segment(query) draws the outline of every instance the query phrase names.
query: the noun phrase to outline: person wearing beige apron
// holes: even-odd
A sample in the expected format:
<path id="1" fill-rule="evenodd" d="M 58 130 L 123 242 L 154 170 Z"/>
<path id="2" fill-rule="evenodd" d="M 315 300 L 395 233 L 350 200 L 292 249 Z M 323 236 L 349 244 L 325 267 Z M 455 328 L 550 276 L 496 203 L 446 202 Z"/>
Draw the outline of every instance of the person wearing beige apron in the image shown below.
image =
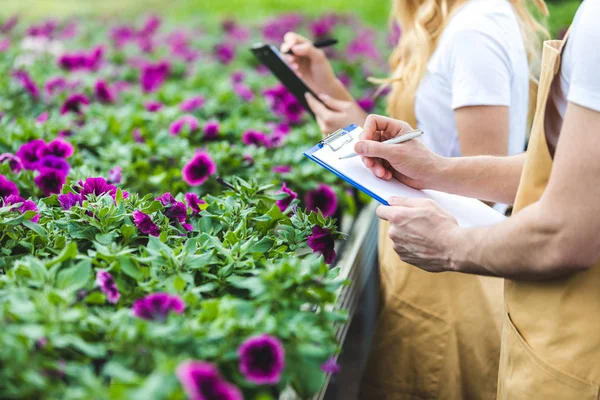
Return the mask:
<path id="1" fill-rule="evenodd" d="M 572 32 L 562 41 L 549 41 L 544 44 L 537 107 L 527 155 L 510 157 L 472 157 L 445 159 L 431 153 L 417 141 L 391 146 L 372 141 L 376 137 L 387 138 L 412 129 L 407 123 L 377 116 L 368 116 L 363 140 L 354 149 L 366 158 L 366 164 L 376 175 L 381 168 L 392 172 L 394 177 L 414 187 L 435 189 L 492 201 L 515 202 L 515 214 L 505 222 L 486 228 L 459 229 L 455 220 L 430 200 L 391 198 L 389 207 L 380 206 L 377 213 L 383 219 L 391 222 L 389 233 L 395 251 L 402 259 L 429 272 L 451 271 L 505 277 L 505 310 L 497 394 L 500 399 L 600 399 L 600 215 L 600 74 L 597 69 L 599 64 L 600 28 L 596 22 L 600 11 L 600 0 L 585 0 L 574 21 Z"/>

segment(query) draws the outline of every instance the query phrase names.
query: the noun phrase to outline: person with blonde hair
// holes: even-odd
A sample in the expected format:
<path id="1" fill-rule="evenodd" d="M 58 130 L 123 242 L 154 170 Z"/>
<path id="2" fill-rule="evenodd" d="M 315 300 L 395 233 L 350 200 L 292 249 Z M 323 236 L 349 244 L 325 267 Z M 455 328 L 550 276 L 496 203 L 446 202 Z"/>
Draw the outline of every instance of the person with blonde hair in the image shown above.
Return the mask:
<path id="1" fill-rule="evenodd" d="M 392 76 L 382 82 L 392 87 L 388 99 L 388 112 L 391 117 L 404 120 L 424 131 L 423 141 L 433 152 L 446 157 L 484 155 L 503 156 L 521 153 L 525 147 L 531 93 L 535 93 L 541 37 L 548 33 L 530 11 L 529 0 L 394 0 L 393 17 L 403 32 L 390 60 Z M 430 274 L 400 260 L 388 235 L 389 223 L 380 224 L 379 253 L 382 304 L 371 352 L 361 386 L 361 398 L 378 399 L 430 398 L 441 399 L 489 399 L 495 396 L 500 350 L 500 333 L 502 310 L 502 280 L 456 273 Z M 319 96 L 324 105 L 307 94 L 307 100 L 323 133 L 327 134 L 351 123 L 364 125 L 366 115 L 335 75 L 324 53 L 297 33 L 287 33 L 281 51 L 293 50 L 293 55 L 286 56 L 288 63 Z M 391 179 L 391 170 L 382 168 L 374 171 L 380 178 Z M 542 14 L 548 14 L 543 0 L 532 0 Z"/>

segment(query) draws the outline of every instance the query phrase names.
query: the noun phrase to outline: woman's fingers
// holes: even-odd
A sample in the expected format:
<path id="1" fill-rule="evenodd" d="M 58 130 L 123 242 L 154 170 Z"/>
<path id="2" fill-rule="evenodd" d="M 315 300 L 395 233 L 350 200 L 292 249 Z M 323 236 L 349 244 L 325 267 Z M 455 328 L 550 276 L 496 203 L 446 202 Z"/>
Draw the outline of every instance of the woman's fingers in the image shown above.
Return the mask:
<path id="1" fill-rule="evenodd" d="M 319 99 L 330 109 L 336 111 L 341 111 L 346 107 L 348 102 L 347 101 L 335 99 L 330 96 L 326 94 L 321 94 L 320 96 L 319 94 Z"/>
<path id="2" fill-rule="evenodd" d="M 283 53 L 287 53 L 291 47 L 292 47 L 297 44 L 304 43 L 310 41 L 308 39 L 294 32 L 287 32 L 284 36 L 282 46 L 281 44 L 280 51 Z"/>

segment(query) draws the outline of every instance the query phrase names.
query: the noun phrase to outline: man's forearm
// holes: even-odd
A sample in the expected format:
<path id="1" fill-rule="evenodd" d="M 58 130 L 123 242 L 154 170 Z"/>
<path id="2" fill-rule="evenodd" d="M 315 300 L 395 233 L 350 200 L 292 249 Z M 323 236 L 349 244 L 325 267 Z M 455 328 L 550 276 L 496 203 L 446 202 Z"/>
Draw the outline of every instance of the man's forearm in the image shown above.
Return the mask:
<path id="1" fill-rule="evenodd" d="M 526 158 L 526 153 L 509 157 L 482 156 L 449 158 L 445 159 L 439 174 L 435 179 L 431 189 L 492 202 L 498 202 L 508 204 L 513 204 L 515 199 L 522 171 Z"/>

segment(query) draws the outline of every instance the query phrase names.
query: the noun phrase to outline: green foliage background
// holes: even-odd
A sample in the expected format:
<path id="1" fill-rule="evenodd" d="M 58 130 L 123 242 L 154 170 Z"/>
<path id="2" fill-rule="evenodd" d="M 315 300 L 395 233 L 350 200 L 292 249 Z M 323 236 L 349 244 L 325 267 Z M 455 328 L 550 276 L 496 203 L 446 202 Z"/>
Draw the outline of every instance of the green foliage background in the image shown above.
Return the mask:
<path id="1" fill-rule="evenodd" d="M 114 14 L 122 17 L 151 11 L 183 19 L 202 19 L 208 17 L 229 15 L 251 19 L 262 18 L 273 14 L 287 12 L 299 12 L 315 15 L 330 11 L 355 13 L 371 25 L 379 25 L 387 23 L 391 0 L 325 0 L 317 2 L 302 0 L 229 0 L 225 1 L 203 0 L 3 0 L 0 9 L 0 18 L 17 13 L 32 18 L 52 16 Z M 551 14 L 549 22 L 551 32 L 555 34 L 570 23 L 581 1 L 577 0 L 547 1 Z"/>

